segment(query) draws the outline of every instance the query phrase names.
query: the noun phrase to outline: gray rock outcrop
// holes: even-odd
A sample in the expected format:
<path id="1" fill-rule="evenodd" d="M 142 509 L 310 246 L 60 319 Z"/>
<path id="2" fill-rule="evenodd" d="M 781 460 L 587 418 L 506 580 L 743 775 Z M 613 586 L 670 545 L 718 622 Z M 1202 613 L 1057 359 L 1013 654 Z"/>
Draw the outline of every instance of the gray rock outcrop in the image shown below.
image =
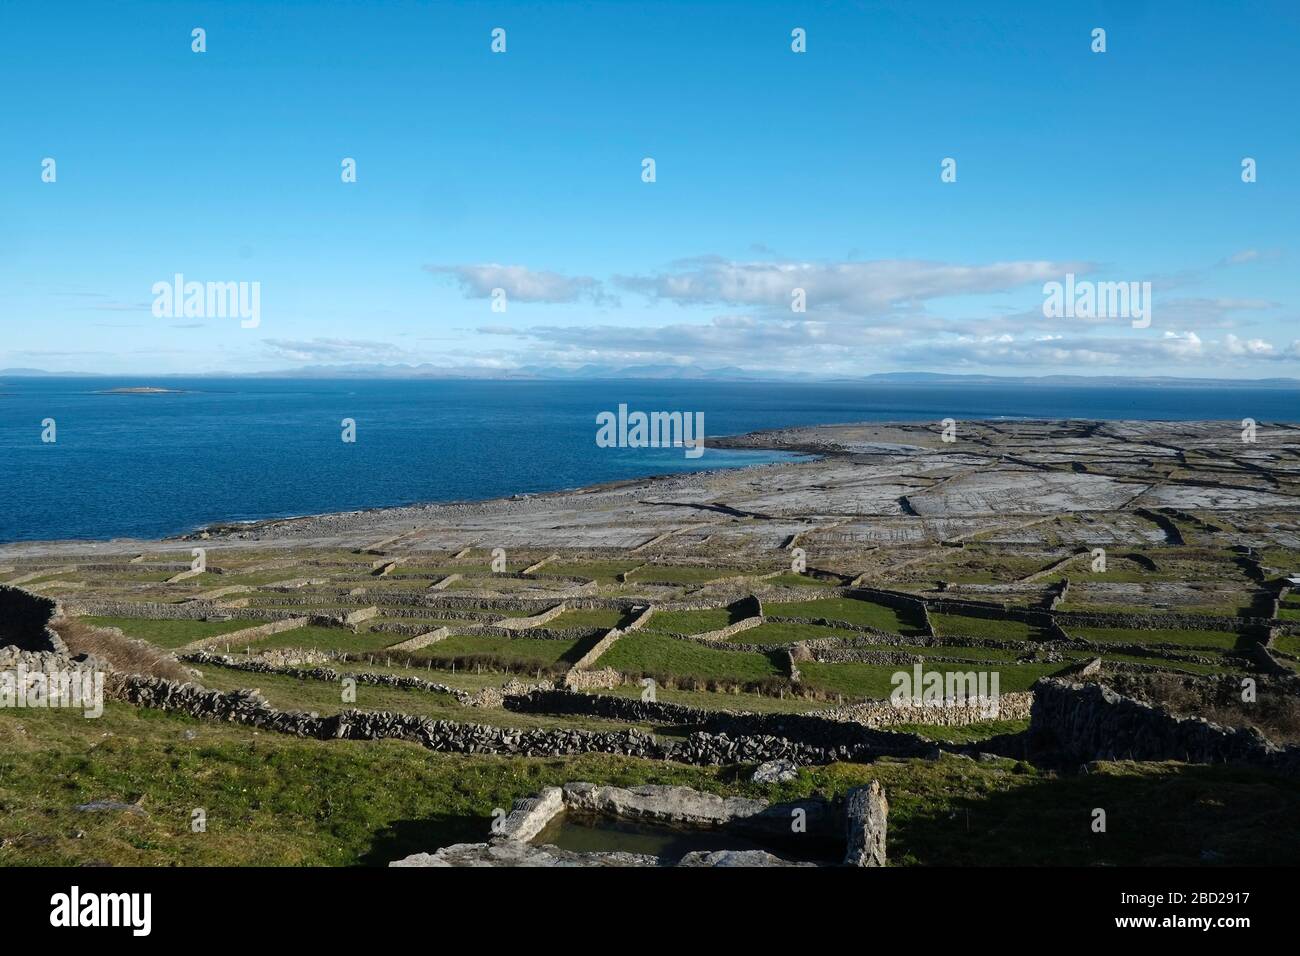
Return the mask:
<path id="1" fill-rule="evenodd" d="M 889 807 L 884 791 L 878 781 L 872 780 L 869 785 L 851 790 L 846 798 L 846 854 L 844 860 L 845 865 L 861 867 L 874 867 L 885 866 L 887 862 L 886 846 L 887 822 Z"/>

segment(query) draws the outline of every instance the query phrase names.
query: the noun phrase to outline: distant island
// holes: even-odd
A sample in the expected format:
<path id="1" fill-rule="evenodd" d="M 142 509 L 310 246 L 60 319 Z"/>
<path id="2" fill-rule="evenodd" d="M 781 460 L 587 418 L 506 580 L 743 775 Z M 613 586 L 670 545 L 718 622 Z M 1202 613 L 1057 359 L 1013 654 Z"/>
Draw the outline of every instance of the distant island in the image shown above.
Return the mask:
<path id="1" fill-rule="evenodd" d="M 182 390 L 164 388 L 160 387 L 121 387 L 99 391 L 98 394 L 163 394 L 168 393 L 179 394 Z"/>
<path id="2" fill-rule="evenodd" d="M 858 376 L 809 376 L 803 373 L 691 365 L 642 365 L 588 364 L 576 367 L 526 365 L 511 369 L 430 365 L 346 363 L 249 372 L 210 371 L 198 373 L 160 372 L 149 375 L 155 378 L 218 379 L 292 379 L 315 380 L 378 379 L 405 380 L 655 381 L 660 380 L 767 383 L 791 382 L 827 384 L 899 385 L 964 385 L 987 386 L 1032 385 L 1087 387 L 1277 388 L 1292 389 L 1300 387 L 1300 379 L 1288 377 L 1250 378 L 1222 378 L 1107 374 L 1099 375 L 1007 375 L 902 371 L 877 372 Z M 89 372 L 60 372 L 29 368 L 2 368 L 0 379 L 77 378 L 105 378 L 109 373 Z M 110 389 L 104 393 L 158 393 L 181 390 L 142 387 Z"/>

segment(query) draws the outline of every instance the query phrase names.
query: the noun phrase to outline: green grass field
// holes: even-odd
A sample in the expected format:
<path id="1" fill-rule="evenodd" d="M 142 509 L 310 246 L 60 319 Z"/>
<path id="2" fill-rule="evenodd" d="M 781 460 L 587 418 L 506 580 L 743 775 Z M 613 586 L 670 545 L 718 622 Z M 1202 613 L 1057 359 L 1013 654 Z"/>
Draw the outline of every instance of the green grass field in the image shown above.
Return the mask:
<path id="1" fill-rule="evenodd" d="M 714 609 L 678 611 L 656 611 L 640 630 L 644 632 L 667 633 L 698 634 L 720 629 L 734 622 L 738 617 L 726 608 Z"/>
<path id="2" fill-rule="evenodd" d="M 839 694 L 849 698 L 886 699 L 895 687 L 890 678 L 898 672 L 911 672 L 910 665 L 883 665 L 860 663 L 829 663 L 803 662 L 798 665 L 806 686 L 827 694 Z M 1052 675 L 1064 668 L 1062 664 L 999 664 L 995 666 L 972 664 L 939 662 L 925 665 L 924 671 L 959 672 L 979 671 L 998 672 L 999 693 L 1028 690 L 1039 677 Z"/>
<path id="3" fill-rule="evenodd" d="M 1146 645 L 1164 643 L 1192 647 L 1202 647 L 1222 649 L 1233 649 L 1247 646 L 1247 642 L 1238 635 L 1230 632 L 1198 630 L 1134 629 L 1082 627 L 1063 625 L 1070 636 L 1103 643 L 1130 643 Z"/>
<path id="4" fill-rule="evenodd" d="M 909 613 L 867 601 L 850 598 L 829 598 L 809 601 L 764 603 L 764 616 L 823 619 L 876 628 L 884 631 L 905 635 L 923 633 L 922 621 Z"/>
<path id="5" fill-rule="evenodd" d="M 454 635 L 414 652 L 415 658 L 421 660 L 448 661 L 453 659 L 483 657 L 506 665 L 521 666 L 552 667 L 577 656 L 577 649 L 587 643 L 579 639 L 559 640 L 502 637 L 485 635 Z"/>
<path id="6" fill-rule="evenodd" d="M 834 796 L 878 778 L 890 798 L 889 854 L 892 865 L 1197 865 L 1206 849 L 1220 855 L 1224 864 L 1289 865 L 1300 836 L 1300 780 L 1226 766 L 1102 763 L 1090 774 L 1061 776 L 1005 761 L 981 762 L 951 758 L 805 768 L 793 782 L 767 788 L 748 782 L 748 773 L 605 756 L 512 759 L 430 753 L 413 744 L 391 741 L 313 741 L 110 703 L 97 721 L 59 710 L 0 714 L 0 862 L 2 866 L 111 864 L 118 865 L 375 865 L 449 844 L 487 840 L 493 811 L 547 787 L 578 780 L 624 787 L 652 783 L 689 786 L 713 793 L 786 801 L 818 794 Z M 139 801 L 142 812 L 81 813 L 73 805 L 96 800 Z M 1090 830 L 1091 807 L 1105 806 L 1112 825 L 1104 840 Z M 191 813 L 197 807 L 206 812 L 207 832 L 191 832 Z"/>
<path id="7" fill-rule="evenodd" d="M 202 665 L 202 684 L 209 689 L 225 691 L 251 687 L 257 689 L 277 709 L 332 715 L 349 709 L 390 711 L 430 717 L 434 719 L 528 729 L 538 727 L 571 727 L 605 731 L 617 730 L 627 726 L 638 726 L 646 730 L 663 730 L 649 725 L 629 725 L 623 722 L 579 715 L 560 716 L 517 713 L 500 709 L 463 707 L 450 695 L 419 690 L 383 687 L 357 683 L 355 703 L 342 700 L 343 685 L 339 682 L 301 679 L 285 675 L 253 673 L 212 665 Z M 341 672 L 353 670 L 350 665 L 340 664 L 335 668 Z M 430 679 L 441 683 L 440 674 L 435 673 Z"/>
<path id="8" fill-rule="evenodd" d="M 1057 610 L 1065 612 L 1147 615 L 1165 613 L 1172 613 L 1220 617 L 1237 617 L 1243 608 L 1248 604 L 1244 599 L 1240 603 L 1220 604 L 1179 605 L 1175 607 L 1166 607 L 1158 605 L 1116 604 L 1098 602 L 1090 603 L 1068 601 L 1059 604 Z"/>
<path id="9" fill-rule="evenodd" d="M 95 627 L 115 627 L 121 629 L 127 636 L 147 641 L 165 649 L 174 649 L 195 641 L 258 626 L 267 622 L 262 620 L 195 621 L 191 620 L 152 620 L 148 619 L 86 616 L 78 619 Z"/>
<path id="10" fill-rule="evenodd" d="M 613 668 L 625 674 L 656 676 L 660 675 L 745 682 L 782 677 L 782 672 L 768 656 L 758 653 L 716 649 L 693 642 L 652 633 L 634 632 L 617 641 L 597 662 L 597 666 Z"/>
<path id="11" fill-rule="evenodd" d="M 638 569 L 627 577 L 629 581 L 640 583 L 658 583 L 687 585 L 704 583 L 726 577 L 742 574 L 741 570 L 703 566 L 648 565 Z"/>
<path id="12" fill-rule="evenodd" d="M 365 629 L 355 635 L 348 628 L 309 626 L 286 631 L 252 642 L 248 645 L 254 654 L 268 650 L 289 648 L 347 652 L 378 651 L 389 645 L 407 639 L 400 635 L 371 632 Z M 244 645 L 231 644 L 231 653 L 244 652 Z"/>
<path id="13" fill-rule="evenodd" d="M 798 713 L 824 708 L 827 702 L 787 694 L 780 696 L 744 692 L 734 689 L 726 691 L 688 690 L 672 688 L 656 687 L 656 699 L 660 702 L 679 704 L 709 710 L 725 710 L 761 713 Z M 637 681 L 616 688 L 594 692 L 623 697 L 640 698 L 644 689 Z"/>
<path id="14" fill-rule="evenodd" d="M 1275 637 L 1272 647 L 1273 646 L 1282 651 L 1295 655 L 1300 655 L 1300 634 L 1283 634 Z"/>
<path id="15" fill-rule="evenodd" d="M 553 576 L 568 577 L 580 577 L 594 580 L 602 584 L 614 584 L 620 575 L 638 566 L 638 561 L 606 561 L 572 562 L 557 561 L 546 565 L 535 574 L 539 577 Z"/>
<path id="16" fill-rule="evenodd" d="M 1013 648 L 1000 648 L 954 645 L 912 646 L 882 646 L 878 648 L 883 651 L 890 650 L 916 654 L 926 657 L 952 657 L 966 660 L 1014 662 L 1024 653 L 1025 649 Z"/>
<path id="17" fill-rule="evenodd" d="M 986 619 L 931 611 L 930 618 L 937 635 L 945 637 L 970 637 L 986 639 L 1025 641 L 1043 641 L 1051 638 L 1050 633 L 1041 628 L 1018 621 Z"/>
<path id="18" fill-rule="evenodd" d="M 766 622 L 760 626 L 738 632 L 730 640 L 737 643 L 771 645 L 775 646 L 791 644 L 798 641 L 828 638 L 853 638 L 861 636 L 860 632 L 848 631 L 825 626 L 787 622 Z"/>
<path id="19" fill-rule="evenodd" d="M 591 608 L 589 609 L 570 609 L 548 622 L 545 627 L 554 629 L 589 628 L 609 629 L 616 627 L 630 619 L 629 615 L 618 609 Z"/>
<path id="20" fill-rule="evenodd" d="M 764 583 L 771 586 L 782 586 L 793 587 L 797 586 L 808 587 L 833 587 L 840 586 L 841 582 L 831 579 L 821 579 L 807 575 L 792 573 L 786 573 L 767 579 Z"/>

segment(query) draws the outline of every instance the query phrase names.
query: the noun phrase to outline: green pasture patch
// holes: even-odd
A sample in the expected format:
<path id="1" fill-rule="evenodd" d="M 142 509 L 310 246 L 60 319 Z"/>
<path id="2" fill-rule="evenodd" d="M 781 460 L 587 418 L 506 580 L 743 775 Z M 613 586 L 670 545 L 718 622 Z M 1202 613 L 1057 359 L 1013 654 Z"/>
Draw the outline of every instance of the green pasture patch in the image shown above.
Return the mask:
<path id="1" fill-rule="evenodd" d="M 559 640 L 502 637 L 498 636 L 454 634 L 445 639 L 412 653 L 417 658 L 439 661 L 480 656 L 498 661 L 505 665 L 551 667 L 577 658 L 577 648 L 585 643 L 582 639 Z"/>
<path id="2" fill-rule="evenodd" d="M 553 576 L 558 577 L 577 577 L 591 579 L 603 584 L 612 584 L 617 582 L 618 576 L 638 566 L 638 561 L 609 561 L 569 562 L 557 561 L 545 565 L 534 574 L 539 577 Z"/>
<path id="3" fill-rule="evenodd" d="M 729 641 L 737 643 L 780 646 L 806 640 L 833 638 L 849 639 L 861 637 L 861 633 L 826 626 L 789 622 L 769 621 L 757 627 L 741 631 L 732 636 Z"/>
<path id="4" fill-rule="evenodd" d="M 1020 641 L 1040 641 L 1052 639 L 1052 635 L 1045 629 L 1019 621 L 988 619 L 948 613 L 930 612 L 930 620 L 938 636 L 947 637 L 971 637 L 985 639 Z"/>
<path id="5" fill-rule="evenodd" d="M 687 786 L 720 795 L 791 801 L 819 794 L 834 798 L 877 778 L 890 799 L 889 863 L 896 866 L 1013 865 L 1096 866 L 1201 865 L 1207 848 L 1229 865 L 1290 865 L 1300 837 L 1300 780 L 1251 768 L 1164 763 L 1100 763 L 1088 774 L 1056 774 L 1006 760 L 980 762 L 945 755 L 936 760 L 895 760 L 801 768 L 795 781 L 767 787 L 749 781 L 751 767 L 701 767 L 596 754 L 543 759 L 433 753 L 409 742 L 349 740 L 319 741 L 144 709 L 109 700 L 102 718 L 87 721 L 75 710 L 0 711 L 0 866 L 76 866 L 98 862 L 118 866 L 383 865 L 411 854 L 488 838 L 494 809 L 576 779 L 625 788 L 649 783 Z M 1100 842 L 1087 826 L 1078 826 L 1079 809 L 1098 806 L 1124 822 Z M 77 813 L 75 805 L 105 799 L 140 803 L 147 813 Z M 198 805 L 207 809 L 207 833 L 191 832 L 191 810 Z"/>
<path id="6" fill-rule="evenodd" d="M 364 631 L 355 634 L 347 627 L 328 627 L 310 625 L 285 631 L 248 643 L 253 653 L 286 648 L 345 652 L 378 651 L 391 644 L 406 640 L 405 636 Z M 231 645 L 231 651 L 244 651 L 244 645 Z"/>
<path id="7" fill-rule="evenodd" d="M 673 611 L 656 611 L 641 629 L 642 632 L 692 634 L 704 633 L 723 628 L 740 619 L 739 615 L 726 608 L 713 609 Z"/>
<path id="8" fill-rule="evenodd" d="M 828 588 L 842 586 L 843 582 L 835 579 L 825 579 L 802 574 L 790 573 L 785 573 L 765 580 L 763 584 L 775 586 L 788 586 L 792 587 L 801 586 L 826 587 Z"/>
<path id="9" fill-rule="evenodd" d="M 746 572 L 740 569 L 692 566 L 654 565 L 647 565 L 628 575 L 627 580 L 639 583 L 656 583 L 686 585 L 706 583 L 721 578 L 735 576 Z"/>
<path id="10" fill-rule="evenodd" d="M 633 726 L 650 730 L 646 725 L 624 723 L 603 718 L 578 715 L 528 714 L 489 708 L 467 708 L 447 694 L 416 689 L 393 688 L 360 683 L 355 684 L 355 702 L 343 700 L 343 682 L 301 679 L 287 675 L 251 673 L 213 665 L 203 665 L 203 685 L 210 689 L 227 691 L 255 686 L 276 709 L 314 713 L 326 716 L 349 710 L 387 711 L 429 717 L 434 719 L 528 729 L 540 727 L 570 727 L 607 731 Z M 334 668 L 344 674 L 352 668 L 345 665 Z"/>
<path id="11" fill-rule="evenodd" d="M 96 627 L 116 627 L 129 637 L 140 639 L 165 649 L 174 649 L 199 640 L 258 626 L 269 622 L 262 620 L 251 620 L 235 619 L 223 621 L 176 620 L 158 620 L 137 618 L 85 616 L 77 619 Z"/>
<path id="12" fill-rule="evenodd" d="M 1062 626 L 1071 637 L 1102 643 L 1129 643 L 1145 645 L 1162 644 L 1175 644 L 1190 647 L 1202 647 L 1222 649 L 1241 649 L 1249 646 L 1249 641 L 1240 635 L 1232 632 L 1190 629 L 1160 629 L 1110 628 L 1079 626 L 1063 623 Z"/>
<path id="13" fill-rule="evenodd" d="M 761 713 L 800 713 L 824 708 L 828 705 L 822 700 L 815 700 L 790 693 L 780 696 L 732 690 L 723 691 L 689 690 L 670 688 L 659 686 L 656 690 L 656 701 L 676 704 L 714 711 L 731 711 Z M 617 687 L 593 692 L 615 696 L 639 699 L 645 691 L 640 683 L 635 680 Z"/>
<path id="14" fill-rule="evenodd" d="M 918 615 L 906 610 L 898 610 L 870 601 L 852 598 L 828 598 L 807 601 L 787 602 L 764 602 L 764 615 L 770 617 L 787 617 L 823 619 L 876 628 L 883 631 L 904 635 L 924 633 L 923 624 Z"/>
<path id="15" fill-rule="evenodd" d="M 1273 641 L 1271 646 L 1281 651 L 1295 655 L 1300 656 L 1300 634 L 1282 634 L 1276 636 Z"/>
<path id="16" fill-rule="evenodd" d="M 885 729 L 916 734 L 930 740 L 959 744 L 976 743 L 998 735 L 1019 733 L 1028 729 L 1029 719 L 1016 720 L 991 720 L 956 726 L 925 724 L 906 724 L 894 725 Z"/>
<path id="17" fill-rule="evenodd" d="M 784 677 L 783 672 L 768 655 L 752 652 L 716 649 L 695 642 L 637 630 L 621 638 L 596 662 L 598 667 L 610 667 L 629 675 L 667 676 L 747 682 Z"/>
<path id="18" fill-rule="evenodd" d="M 631 618 L 628 613 L 619 609 L 591 608 L 568 609 L 562 614 L 548 622 L 543 626 L 554 629 L 585 628 L 611 629 L 627 622 Z"/>
<path id="19" fill-rule="evenodd" d="M 839 694 L 849 698 L 886 699 L 894 689 L 893 676 L 900 672 L 912 673 L 911 665 L 881 665 L 851 662 L 837 663 L 800 662 L 798 666 L 802 675 L 803 683 L 810 688 L 828 694 Z M 1066 665 L 1058 664 L 1011 664 L 996 662 L 997 666 L 990 666 L 973 663 L 936 662 L 924 664 L 924 672 L 939 671 L 943 673 L 981 671 L 998 673 L 999 693 L 1004 693 L 1028 690 L 1038 678 L 1059 672 Z"/>

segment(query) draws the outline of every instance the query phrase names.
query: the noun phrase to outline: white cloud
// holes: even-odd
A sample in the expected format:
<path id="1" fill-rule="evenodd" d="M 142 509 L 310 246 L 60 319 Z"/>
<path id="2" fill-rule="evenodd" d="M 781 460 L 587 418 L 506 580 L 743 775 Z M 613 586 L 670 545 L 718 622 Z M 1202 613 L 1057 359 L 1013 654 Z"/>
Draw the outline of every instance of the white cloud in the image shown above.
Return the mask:
<path id="1" fill-rule="evenodd" d="M 443 266 L 425 265 L 425 269 L 431 273 L 452 275 L 458 282 L 466 298 L 490 298 L 494 289 L 504 289 L 509 300 L 525 302 L 556 303 L 569 303 L 584 299 L 601 304 L 614 301 L 603 292 L 601 282 L 588 276 L 568 276 L 545 270 L 533 270 L 524 266 L 491 264 Z"/>
<path id="2" fill-rule="evenodd" d="M 875 316 L 916 309 L 924 301 L 943 297 L 1002 292 L 1059 277 L 1067 272 L 1084 273 L 1094 268 L 1090 263 L 1058 263 L 1046 261 L 1012 261 L 973 266 L 913 260 L 878 260 L 862 262 L 737 262 L 714 256 L 678 262 L 673 270 L 651 276 L 620 276 L 615 279 L 624 288 L 685 305 L 726 305 L 756 307 L 789 311 L 794 288 L 805 289 L 809 312 L 841 312 L 849 316 Z"/>
<path id="3" fill-rule="evenodd" d="M 276 358 L 298 362 L 384 362 L 405 361 L 411 359 L 411 354 L 400 347 L 384 342 L 327 338 L 306 340 L 266 339 L 264 343 Z"/>

